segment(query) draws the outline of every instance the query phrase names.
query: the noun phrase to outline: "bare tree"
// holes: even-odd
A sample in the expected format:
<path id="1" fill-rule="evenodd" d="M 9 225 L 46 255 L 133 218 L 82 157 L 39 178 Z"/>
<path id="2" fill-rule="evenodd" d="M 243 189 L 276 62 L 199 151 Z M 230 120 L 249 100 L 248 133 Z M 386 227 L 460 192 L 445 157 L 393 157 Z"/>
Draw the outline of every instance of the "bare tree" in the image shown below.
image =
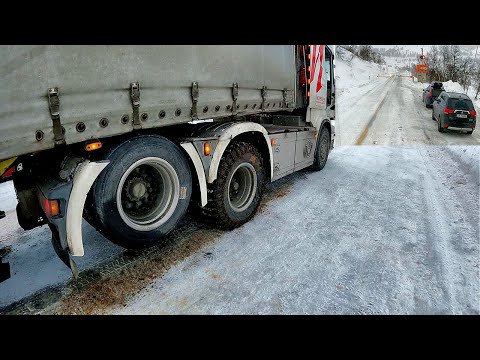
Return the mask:
<path id="1" fill-rule="evenodd" d="M 471 79 L 472 84 L 475 86 L 476 93 L 475 94 L 475 99 L 479 99 L 478 98 L 480 91 L 480 61 L 478 60 L 475 62 L 474 62 L 472 74 Z"/>
<path id="2" fill-rule="evenodd" d="M 465 92 L 468 92 L 468 90 L 471 84 L 474 71 L 475 71 L 474 66 L 474 62 L 472 58 L 468 57 L 461 57 L 458 61 L 458 81 L 462 86 Z"/>
<path id="3" fill-rule="evenodd" d="M 439 48 L 435 47 L 437 46 L 432 46 L 430 50 L 427 54 L 428 75 L 427 73 L 427 75 L 430 81 L 440 81 L 441 79 L 440 68 L 440 53 Z"/>

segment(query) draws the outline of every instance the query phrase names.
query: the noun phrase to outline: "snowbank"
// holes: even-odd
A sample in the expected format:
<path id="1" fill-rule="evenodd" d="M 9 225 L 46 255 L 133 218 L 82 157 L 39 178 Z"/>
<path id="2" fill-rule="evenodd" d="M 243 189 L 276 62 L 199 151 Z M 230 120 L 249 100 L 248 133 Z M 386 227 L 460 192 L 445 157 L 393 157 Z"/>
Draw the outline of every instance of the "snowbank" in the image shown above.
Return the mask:
<path id="1" fill-rule="evenodd" d="M 0 184 L 0 210 L 7 212 L 15 210 L 17 202 L 16 196 L 12 180 L 4 183 Z"/>
<path id="2" fill-rule="evenodd" d="M 449 146 L 445 148 L 465 167 L 466 173 L 469 173 L 476 181 L 478 186 L 480 183 L 479 171 L 480 163 L 480 146 Z"/>
<path id="3" fill-rule="evenodd" d="M 448 80 L 450 81 L 443 82 L 444 87 L 447 92 L 454 92 L 461 93 L 465 93 L 465 92 L 463 88 L 458 82 L 453 82 L 452 80 Z"/>
<path id="4" fill-rule="evenodd" d="M 362 60 L 352 53 L 342 48 L 337 48 L 337 56 L 335 64 L 337 91 L 336 89 L 337 94 L 349 93 L 352 88 L 360 87 L 376 79 L 377 75 L 386 75 L 381 65 Z"/>

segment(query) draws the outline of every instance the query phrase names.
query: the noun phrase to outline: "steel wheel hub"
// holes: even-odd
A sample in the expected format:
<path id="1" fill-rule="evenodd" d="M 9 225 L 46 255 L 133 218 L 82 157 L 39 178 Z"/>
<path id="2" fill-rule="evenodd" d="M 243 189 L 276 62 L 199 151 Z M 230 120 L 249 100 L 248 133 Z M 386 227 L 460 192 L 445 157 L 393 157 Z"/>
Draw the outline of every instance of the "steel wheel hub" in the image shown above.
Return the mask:
<path id="1" fill-rule="evenodd" d="M 143 231 L 149 231 L 158 227 L 168 220 L 173 213 L 179 200 L 180 183 L 177 174 L 171 165 L 164 160 L 159 158 L 149 157 L 140 160 L 131 165 L 123 175 L 117 189 L 117 206 L 120 215 L 127 225 L 136 230 Z"/>
<path id="2" fill-rule="evenodd" d="M 228 201 L 230 206 L 234 211 L 239 212 L 243 211 L 249 207 L 255 197 L 257 186 L 257 177 L 255 168 L 249 163 L 242 163 L 235 168 L 228 182 Z"/>

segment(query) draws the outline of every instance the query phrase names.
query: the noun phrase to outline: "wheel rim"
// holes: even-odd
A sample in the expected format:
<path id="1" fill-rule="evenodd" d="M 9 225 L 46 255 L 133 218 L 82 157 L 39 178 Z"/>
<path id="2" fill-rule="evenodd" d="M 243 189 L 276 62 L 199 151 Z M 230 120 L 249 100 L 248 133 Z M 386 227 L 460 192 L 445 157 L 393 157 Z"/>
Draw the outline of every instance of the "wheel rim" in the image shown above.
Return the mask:
<path id="1" fill-rule="evenodd" d="M 139 160 L 131 165 L 123 175 L 117 188 L 117 206 L 120 216 L 127 225 L 136 230 L 141 231 L 149 231 L 157 228 L 167 221 L 172 215 L 175 210 L 178 203 L 180 190 L 180 185 L 177 173 L 171 165 L 163 159 L 155 157 L 149 157 Z"/>
<path id="2" fill-rule="evenodd" d="M 328 137 L 326 133 L 323 133 L 320 140 L 320 158 L 321 162 L 325 161 L 327 157 L 328 151 L 328 145 L 329 147 L 328 141 Z"/>
<path id="3" fill-rule="evenodd" d="M 253 200 L 257 189 L 257 177 L 255 168 L 249 163 L 242 163 L 235 168 L 228 182 L 228 201 L 230 206 L 234 211 L 239 212 L 243 211 L 249 207 Z"/>

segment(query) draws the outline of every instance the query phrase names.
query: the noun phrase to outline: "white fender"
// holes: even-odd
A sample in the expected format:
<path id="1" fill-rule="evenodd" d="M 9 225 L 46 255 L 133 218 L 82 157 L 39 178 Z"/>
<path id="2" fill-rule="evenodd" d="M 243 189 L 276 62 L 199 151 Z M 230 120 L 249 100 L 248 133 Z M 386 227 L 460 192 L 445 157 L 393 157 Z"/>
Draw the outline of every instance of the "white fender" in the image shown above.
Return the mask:
<path id="1" fill-rule="evenodd" d="M 66 226 L 67 242 L 70 255 L 75 256 L 83 256 L 84 252 L 82 234 L 82 218 L 83 210 L 87 195 L 93 183 L 104 168 L 109 164 L 108 160 L 93 162 L 85 160 L 77 171 L 75 172 L 73 180 L 73 186 L 70 195 L 67 207 L 66 222 Z"/>
<path id="2" fill-rule="evenodd" d="M 224 132 L 219 138 L 219 142 L 215 149 L 212 160 L 210 165 L 208 177 L 208 183 L 213 183 L 217 178 L 218 169 L 220 164 L 220 161 L 223 155 L 231 140 L 235 137 L 246 132 L 259 132 L 263 134 L 266 143 L 269 151 L 270 161 L 270 174 L 273 179 L 273 154 L 271 145 L 268 133 L 264 127 L 259 124 L 251 122 L 240 122 L 242 123 L 237 123 L 228 128 Z"/>
<path id="3" fill-rule="evenodd" d="M 200 188 L 201 202 L 201 206 L 204 207 L 207 203 L 207 185 L 205 173 L 202 163 L 201 159 L 193 144 L 189 143 L 181 143 L 181 145 L 185 150 L 190 157 L 194 165 L 196 171 L 199 184 Z"/>

